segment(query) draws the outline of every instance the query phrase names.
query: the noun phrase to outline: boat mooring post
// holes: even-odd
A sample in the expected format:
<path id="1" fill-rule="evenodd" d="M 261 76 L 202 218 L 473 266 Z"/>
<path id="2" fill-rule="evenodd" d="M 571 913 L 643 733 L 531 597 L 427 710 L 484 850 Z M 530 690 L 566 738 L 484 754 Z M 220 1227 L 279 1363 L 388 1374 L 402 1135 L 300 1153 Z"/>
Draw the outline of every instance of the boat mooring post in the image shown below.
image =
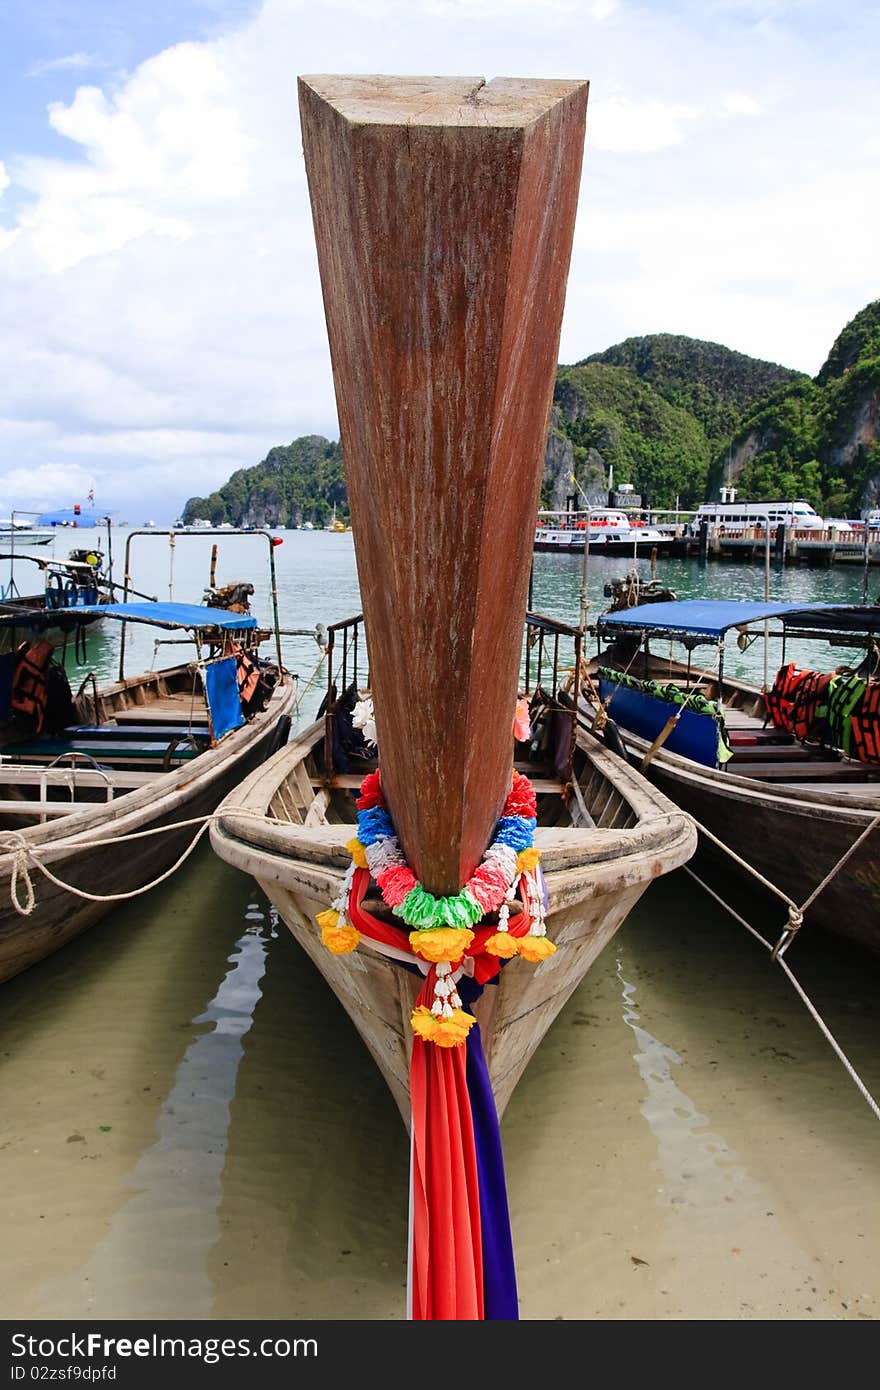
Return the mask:
<path id="1" fill-rule="evenodd" d="M 579 626 L 583 642 L 585 642 L 588 610 L 589 606 L 588 580 L 589 568 L 590 517 L 591 509 L 587 502 L 586 507 L 586 527 L 584 537 L 584 547 L 580 596 Z"/>
<path id="2" fill-rule="evenodd" d="M 765 546 L 764 599 L 767 604 L 770 600 L 770 556 L 771 552 L 770 531 L 770 517 L 769 512 L 764 518 Z M 768 662 L 769 624 L 765 618 L 764 626 L 763 673 L 763 688 L 765 695 L 768 688 Z"/>

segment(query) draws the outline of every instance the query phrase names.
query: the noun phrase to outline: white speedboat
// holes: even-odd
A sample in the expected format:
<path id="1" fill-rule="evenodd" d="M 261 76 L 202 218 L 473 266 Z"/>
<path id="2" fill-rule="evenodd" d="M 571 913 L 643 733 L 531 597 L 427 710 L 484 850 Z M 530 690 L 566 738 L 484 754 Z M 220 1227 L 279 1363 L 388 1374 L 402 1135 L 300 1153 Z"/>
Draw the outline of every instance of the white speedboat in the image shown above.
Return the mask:
<path id="1" fill-rule="evenodd" d="M 0 520 L 0 547 L 7 549 L 11 546 L 14 549 L 26 546 L 48 545 L 55 537 L 54 529 L 46 527 L 39 527 L 28 521 L 7 518 Z"/>
<path id="2" fill-rule="evenodd" d="M 534 540 L 534 550 L 582 553 L 587 542 L 591 553 L 635 556 L 639 554 L 648 555 L 655 547 L 659 551 L 669 549 L 674 538 L 620 509 L 604 508 L 585 511 L 554 512 L 550 511 L 539 511 Z"/>

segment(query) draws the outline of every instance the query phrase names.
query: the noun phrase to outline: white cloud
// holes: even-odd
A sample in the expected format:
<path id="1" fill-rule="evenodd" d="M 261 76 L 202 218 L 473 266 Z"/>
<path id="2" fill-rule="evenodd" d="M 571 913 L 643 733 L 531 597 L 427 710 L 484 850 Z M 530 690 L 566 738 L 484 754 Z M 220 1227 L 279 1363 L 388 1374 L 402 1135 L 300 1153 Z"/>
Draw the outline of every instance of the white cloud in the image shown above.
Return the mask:
<path id="1" fill-rule="evenodd" d="M 101 61 L 96 55 L 81 51 L 51 59 L 39 60 L 28 69 L 28 76 L 36 77 L 52 71 L 74 70 L 98 67 L 103 65 Z"/>
<path id="2" fill-rule="evenodd" d="M 4 163 L 0 160 L 0 196 L 3 192 L 10 184 L 10 178 L 8 174 Z"/>
<path id="3" fill-rule="evenodd" d="M 750 93 L 739 91 L 727 93 L 723 99 L 723 107 L 729 113 L 739 115 L 756 116 L 764 113 L 765 107 L 759 100 Z"/>
<path id="4" fill-rule="evenodd" d="M 591 87 L 582 193 L 561 347 L 562 360 L 573 361 L 633 333 L 687 332 L 815 372 L 845 320 L 878 292 L 872 230 L 880 219 L 872 73 L 853 60 L 837 66 L 825 43 L 756 34 L 725 6 L 667 8 L 664 4 L 611 10 L 611 0 L 444 0 L 433 5 L 402 0 L 268 0 L 249 22 L 208 43 L 183 43 L 156 55 L 118 83 L 89 84 L 50 109 L 51 128 L 67 147 L 66 158 L 41 159 L 0 147 L 16 192 L 14 225 L 0 231 L 0 494 L 20 506 L 34 478 L 62 505 L 89 474 L 104 505 L 172 519 L 190 494 L 202 494 L 300 433 L 336 434 L 334 398 L 298 126 L 295 74 L 327 70 L 587 77 Z M 754 114 L 766 105 L 761 125 L 728 116 Z M 846 215 L 846 256 L 840 254 L 842 216 Z"/>
<path id="5" fill-rule="evenodd" d="M 84 162 L 22 159 L 17 181 L 37 199 L 23 217 L 30 252 L 52 272 L 66 270 L 89 256 L 104 256 L 148 235 L 181 239 L 192 234 L 191 214 L 195 208 L 221 200 L 241 198 L 248 185 L 248 160 L 253 143 L 241 128 L 230 77 L 215 46 L 187 43 L 167 50 L 142 65 L 119 90 L 109 95 L 96 86 L 80 87 L 70 105 L 52 102 L 48 109 L 51 128 L 83 149 Z"/>
<path id="6" fill-rule="evenodd" d="M 699 109 L 676 103 L 666 103 L 654 100 L 640 101 L 622 96 L 610 96 L 604 99 L 601 91 L 591 99 L 588 123 L 588 147 L 616 153 L 651 153 L 682 142 L 686 136 L 686 123 L 695 121 L 701 114 Z"/>
<path id="7" fill-rule="evenodd" d="M 20 510 L 41 510 L 69 506 L 84 499 L 92 483 L 92 475 L 85 469 L 77 465 L 46 463 L 32 468 L 14 467 L 5 474 L 0 482 L 0 511 L 7 517 L 13 508 Z"/>

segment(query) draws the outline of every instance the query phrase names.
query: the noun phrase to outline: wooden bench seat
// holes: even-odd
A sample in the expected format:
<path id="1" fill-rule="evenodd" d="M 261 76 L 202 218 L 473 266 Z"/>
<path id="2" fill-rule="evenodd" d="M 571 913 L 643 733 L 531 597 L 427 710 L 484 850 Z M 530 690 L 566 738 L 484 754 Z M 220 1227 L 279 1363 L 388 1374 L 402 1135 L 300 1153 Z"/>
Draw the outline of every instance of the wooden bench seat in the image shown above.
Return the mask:
<path id="1" fill-rule="evenodd" d="M 174 737 L 184 738 L 191 736 L 207 739 L 211 736 L 206 722 L 195 724 L 169 723 L 153 724 L 135 723 L 95 725 L 78 725 L 68 726 L 63 732 L 65 737 L 77 743 L 102 739 L 109 739 L 114 742 L 136 740 L 164 741 L 166 745 Z"/>
<path id="2" fill-rule="evenodd" d="M 126 709 L 115 709 L 111 711 L 113 720 L 119 724 L 128 723 L 158 725 L 172 723 L 207 722 L 207 707 L 203 698 L 198 698 L 193 701 L 189 696 L 165 697 L 168 703 L 149 702 L 144 704 L 136 704 Z"/>
<path id="3" fill-rule="evenodd" d="M 77 752 L 87 754 L 99 764 L 127 764 L 162 763 L 167 749 L 167 742 L 133 742 L 97 740 L 51 741 L 7 745 L 4 749 L 4 754 L 22 762 L 45 764 L 66 753 Z M 176 747 L 171 755 L 171 762 L 187 761 L 197 756 L 199 750 L 183 743 Z"/>
<path id="4" fill-rule="evenodd" d="M 342 789 L 359 790 L 364 774 L 334 774 L 328 783 L 323 779 L 314 776 L 310 779 L 312 787 L 319 788 L 328 785 L 334 789 Z M 531 785 L 536 794 L 561 794 L 565 785 L 558 779 L 529 777 Z"/>
<path id="5" fill-rule="evenodd" d="M 795 742 L 792 735 L 786 731 L 774 726 L 763 728 L 759 726 L 751 727 L 731 727 L 727 725 L 728 738 L 732 746 L 786 746 Z"/>
<path id="6" fill-rule="evenodd" d="M 865 780 L 872 774 L 877 777 L 880 767 L 848 761 L 824 761 L 809 759 L 801 763 L 788 763 L 734 762 L 728 765 L 735 774 L 761 780 L 790 781 L 812 779 L 817 781 L 821 779 L 823 785 L 837 781 Z"/>
<path id="7" fill-rule="evenodd" d="M 104 788 L 109 784 L 117 791 L 135 789 L 152 781 L 161 774 L 161 769 L 155 768 L 144 770 L 108 769 L 104 773 L 92 767 L 79 762 L 50 768 L 32 764 L 22 765 L 0 763 L 0 787 L 25 786 L 67 789 L 72 786 Z"/>
<path id="8" fill-rule="evenodd" d="M 799 762 L 820 759 L 828 760 L 828 751 L 806 747 L 798 743 L 793 742 L 786 744 L 760 744 L 744 746 L 733 744 L 734 756 L 731 764 L 737 767 L 743 762 Z"/>

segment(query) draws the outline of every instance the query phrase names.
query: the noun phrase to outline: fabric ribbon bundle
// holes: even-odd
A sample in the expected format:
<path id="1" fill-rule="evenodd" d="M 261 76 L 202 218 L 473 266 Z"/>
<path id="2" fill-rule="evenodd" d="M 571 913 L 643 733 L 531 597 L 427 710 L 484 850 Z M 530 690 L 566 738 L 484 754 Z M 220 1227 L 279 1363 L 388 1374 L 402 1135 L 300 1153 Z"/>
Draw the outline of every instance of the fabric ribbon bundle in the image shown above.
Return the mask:
<path id="1" fill-rule="evenodd" d="M 545 934 L 546 889 L 532 837 L 536 824 L 536 796 L 527 778 L 516 773 L 492 842 L 471 878 L 455 896 L 436 897 L 421 886 L 407 863 L 382 795 L 379 771 L 365 776 L 358 801 L 358 836 L 348 844 L 353 859 L 334 904 L 317 916 L 324 945 L 338 955 L 354 950 L 362 936 L 375 949 L 426 975 L 410 1020 L 415 1034 L 411 1061 L 412 1155 L 409 1314 L 416 1319 L 517 1319 L 516 1283 L 497 1113 L 476 1019 L 467 1009 L 514 955 L 539 964 L 556 950 Z M 385 923 L 361 905 L 372 878 L 402 928 Z"/>

